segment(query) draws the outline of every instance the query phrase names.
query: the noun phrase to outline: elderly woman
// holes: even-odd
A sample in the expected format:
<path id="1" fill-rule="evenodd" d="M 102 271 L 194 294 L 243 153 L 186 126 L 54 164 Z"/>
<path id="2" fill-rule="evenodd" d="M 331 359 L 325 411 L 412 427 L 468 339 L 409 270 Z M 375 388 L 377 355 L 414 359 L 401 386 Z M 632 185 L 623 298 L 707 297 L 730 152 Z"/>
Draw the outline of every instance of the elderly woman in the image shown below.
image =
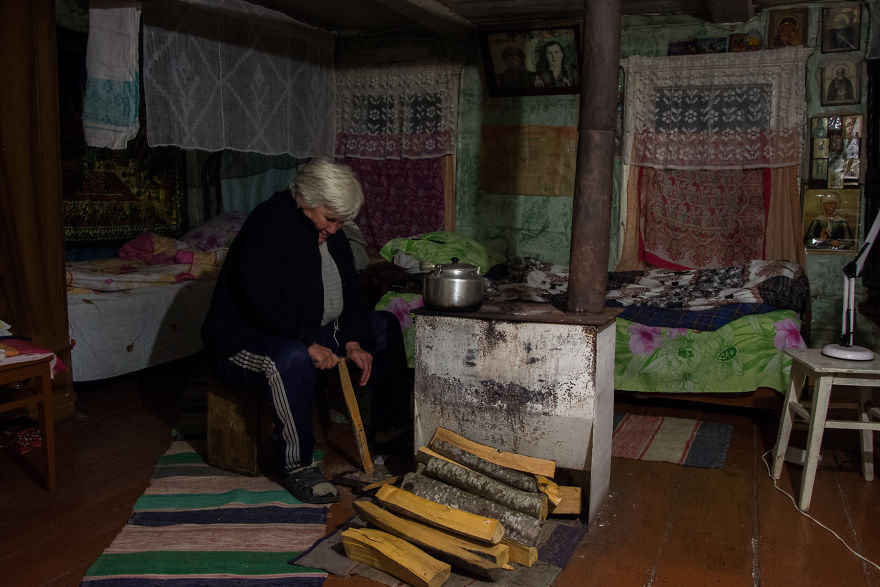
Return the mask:
<path id="1" fill-rule="evenodd" d="M 392 313 L 368 311 L 350 248 L 341 227 L 357 215 L 364 199 L 360 185 L 349 167 L 315 158 L 304 167 L 289 190 L 276 193 L 253 210 L 228 250 L 201 333 L 216 375 L 233 383 L 245 385 L 256 393 L 264 393 L 271 402 L 274 419 L 273 443 L 282 485 L 303 503 L 329 503 L 338 500 L 338 493 L 312 462 L 314 442 L 311 414 L 318 370 L 333 370 L 344 355 L 360 369 L 360 384 L 365 386 L 373 373 L 373 389 L 384 397 L 373 402 L 374 426 L 385 429 L 406 424 L 410 406 L 405 354 L 399 325 Z"/>

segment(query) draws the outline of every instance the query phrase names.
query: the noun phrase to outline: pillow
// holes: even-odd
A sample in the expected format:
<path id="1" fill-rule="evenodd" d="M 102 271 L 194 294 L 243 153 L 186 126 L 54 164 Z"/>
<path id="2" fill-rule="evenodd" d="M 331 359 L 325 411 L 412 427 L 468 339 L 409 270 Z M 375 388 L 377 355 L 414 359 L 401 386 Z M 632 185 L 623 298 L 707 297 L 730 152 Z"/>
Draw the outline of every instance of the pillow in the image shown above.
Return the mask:
<path id="1" fill-rule="evenodd" d="M 474 240 L 464 237 L 453 232 L 435 231 L 407 238 L 395 238 L 388 241 L 380 251 L 380 255 L 388 261 L 395 262 L 395 257 L 400 254 L 402 259 L 410 258 L 420 262 L 441 264 L 450 262 L 453 257 L 458 258 L 459 262 L 469 263 L 480 267 L 480 272 L 484 274 L 493 267 L 506 262 L 506 256 L 485 246 Z"/>
<path id="2" fill-rule="evenodd" d="M 206 251 L 221 248 L 229 247 L 234 237 L 240 229 L 247 216 L 247 212 L 241 211 L 231 211 L 217 215 L 200 226 L 193 229 L 179 239 L 196 250 Z"/>
<path id="3" fill-rule="evenodd" d="M 172 238 L 161 236 L 151 232 L 145 232 L 121 245 L 117 256 L 123 260 L 138 259 L 149 265 L 183 263 L 192 263 L 193 253 L 186 246 Z"/>
<path id="4" fill-rule="evenodd" d="M 142 261 L 148 265 L 165 265 L 180 264 L 214 266 L 220 266 L 224 260 L 226 250 L 222 247 L 204 251 L 200 250 L 195 250 L 188 244 L 175 239 L 149 232 L 141 234 L 122 245 L 118 253 L 118 258 L 124 260 L 136 259 Z"/>

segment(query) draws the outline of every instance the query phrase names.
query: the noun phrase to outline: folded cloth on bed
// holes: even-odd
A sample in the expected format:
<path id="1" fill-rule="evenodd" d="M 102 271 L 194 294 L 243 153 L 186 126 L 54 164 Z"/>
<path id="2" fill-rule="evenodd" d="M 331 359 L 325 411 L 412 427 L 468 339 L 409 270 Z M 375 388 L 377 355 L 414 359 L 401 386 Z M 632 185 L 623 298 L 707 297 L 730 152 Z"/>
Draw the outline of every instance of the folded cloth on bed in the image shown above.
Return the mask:
<path id="1" fill-rule="evenodd" d="M 729 304 L 705 310 L 691 311 L 679 309 L 668 309 L 649 306 L 627 306 L 617 317 L 622 319 L 648 326 L 679 328 L 684 328 L 701 331 L 713 331 L 739 318 L 750 315 L 766 313 L 778 309 L 768 304 Z M 606 301 L 607 306 L 613 305 Z"/>
<path id="2" fill-rule="evenodd" d="M 662 326 L 711 331 L 743 316 L 766 313 L 775 309 L 788 309 L 804 314 L 809 300 L 809 283 L 803 268 L 792 262 L 755 260 L 742 267 L 677 271 L 662 269 L 608 273 L 606 306 L 625 308 L 619 318 L 651 326 Z M 516 257 L 509 260 L 507 277 L 489 284 L 486 298 L 498 302 L 511 300 L 549 302 L 564 306 L 568 280 L 568 267 L 549 263 L 528 257 Z"/>
<path id="3" fill-rule="evenodd" d="M 721 268 L 675 271 L 664 269 L 651 269 L 631 283 L 609 291 L 606 297 L 624 306 L 645 305 L 671 309 L 703 310 L 734 303 L 763 304 L 800 311 L 804 308 L 809 295 L 809 286 L 806 274 L 800 265 L 786 261 L 751 260 L 747 265 Z"/>
<path id="4" fill-rule="evenodd" d="M 183 241 L 148 232 L 140 235 L 122 245 L 117 255 L 123 260 L 138 259 L 150 265 L 163 264 L 196 264 L 204 266 L 219 265 L 225 256 L 226 248 L 219 248 L 206 251 L 194 249 Z"/>
<path id="5" fill-rule="evenodd" d="M 762 305 L 801 311 L 805 308 L 809 293 L 809 283 L 805 272 L 801 266 L 793 262 L 752 260 L 746 266 L 678 271 L 655 269 L 645 271 L 609 272 L 607 283 L 608 306 L 647 306 L 668 309 L 706 310 L 732 304 L 750 304 L 752 313 Z M 546 301 L 566 293 L 568 280 L 568 267 L 544 262 L 529 257 L 519 257 L 509 260 L 509 276 L 495 286 L 503 299 L 530 299 L 534 301 Z"/>
<path id="6" fill-rule="evenodd" d="M 435 231 L 413 236 L 408 238 L 395 238 L 388 241 L 379 252 L 387 261 L 397 263 L 396 257 L 400 256 L 417 265 L 421 262 L 439 264 L 449 263 L 452 258 L 457 258 L 460 262 L 473 264 L 480 267 L 481 273 L 485 273 L 494 266 L 504 263 L 506 259 L 504 254 L 487 247 L 476 241 L 455 233 L 446 231 Z"/>
<path id="7" fill-rule="evenodd" d="M 185 242 L 148 232 L 137 236 L 123 244 L 116 257 L 70 262 L 66 264 L 66 281 L 68 293 L 87 293 L 101 291 L 116 291 L 200 279 L 216 279 L 228 249 L 220 248 L 206 251 L 194 249 Z"/>
<path id="8" fill-rule="evenodd" d="M 219 275 L 220 262 L 209 264 L 190 263 L 186 264 L 164 264 L 150 265 L 139 259 L 123 259 L 115 258 L 66 263 L 66 280 L 68 294 L 104 291 L 118 291 L 199 279 L 214 279 Z"/>

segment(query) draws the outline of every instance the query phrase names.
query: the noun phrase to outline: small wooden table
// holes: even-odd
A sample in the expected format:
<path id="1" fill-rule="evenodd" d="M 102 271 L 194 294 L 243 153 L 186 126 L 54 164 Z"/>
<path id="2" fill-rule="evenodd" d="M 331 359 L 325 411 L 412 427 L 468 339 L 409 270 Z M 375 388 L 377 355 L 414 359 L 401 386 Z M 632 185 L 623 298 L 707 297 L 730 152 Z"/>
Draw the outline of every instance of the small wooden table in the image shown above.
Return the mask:
<path id="1" fill-rule="evenodd" d="M 876 354 L 872 361 L 857 361 L 836 359 L 822 355 L 820 349 L 785 349 L 784 352 L 792 357 L 791 374 L 784 402 L 781 421 L 774 451 L 772 475 L 774 479 L 779 479 L 785 458 L 794 416 L 809 421 L 807 445 L 803 462 L 804 466 L 798 507 L 805 512 L 809 508 L 823 435 L 826 428 L 860 430 L 862 469 L 865 480 L 873 481 L 873 431 L 880 431 L 880 422 L 872 422 L 872 417 L 880 419 L 880 409 L 870 404 L 872 388 L 880 387 L 880 359 Z M 856 418 L 851 420 L 832 420 L 827 418 L 832 388 L 836 385 L 860 387 L 859 396 Z M 801 398 L 807 378 L 813 381 L 812 402 L 802 402 Z"/>
<path id="2" fill-rule="evenodd" d="M 11 363 L 0 363 L 0 385 L 14 383 L 34 378 L 37 384 L 33 393 L 7 401 L 0 401 L 0 413 L 20 408 L 36 406 L 39 414 L 39 424 L 42 436 L 43 448 L 46 465 L 46 487 L 50 490 L 55 489 L 56 481 L 55 467 L 54 422 L 52 403 L 53 399 L 51 385 L 51 364 L 52 355 L 38 356 L 34 359 Z M 28 390 L 21 393 L 30 393 Z"/>

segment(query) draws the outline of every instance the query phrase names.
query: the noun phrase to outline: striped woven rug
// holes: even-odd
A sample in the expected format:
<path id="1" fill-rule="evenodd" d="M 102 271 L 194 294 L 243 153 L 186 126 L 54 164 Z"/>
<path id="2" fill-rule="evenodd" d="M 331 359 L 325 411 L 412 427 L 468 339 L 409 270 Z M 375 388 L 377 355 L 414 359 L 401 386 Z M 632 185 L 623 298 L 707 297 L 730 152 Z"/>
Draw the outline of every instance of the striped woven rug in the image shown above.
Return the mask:
<path id="1" fill-rule="evenodd" d="M 615 413 L 612 446 L 612 456 L 642 460 L 673 462 L 681 465 L 722 469 L 725 461 L 733 429 L 730 425 L 680 418 L 638 415 L 626 413 Z"/>
<path id="2" fill-rule="evenodd" d="M 266 586 L 312 587 L 321 585 L 328 574 L 322 570 L 288 564 L 324 536 L 328 506 L 303 504 L 276 483 L 264 477 L 248 477 L 209 467 L 202 458 L 204 441 L 196 440 L 188 433 L 189 440 L 176 440 L 158 463 L 149 487 L 134 505 L 131 517 L 118 535 L 88 570 L 82 582 L 85 587 L 215 587 Z M 195 412 L 194 419 L 205 417 Z"/>

